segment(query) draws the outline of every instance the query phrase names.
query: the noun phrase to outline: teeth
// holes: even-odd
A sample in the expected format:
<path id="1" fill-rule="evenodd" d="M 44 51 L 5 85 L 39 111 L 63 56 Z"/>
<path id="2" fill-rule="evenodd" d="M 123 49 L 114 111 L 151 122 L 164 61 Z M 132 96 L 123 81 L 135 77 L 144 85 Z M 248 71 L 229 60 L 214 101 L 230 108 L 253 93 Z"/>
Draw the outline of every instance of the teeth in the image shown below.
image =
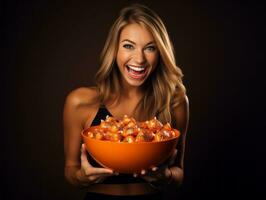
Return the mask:
<path id="1" fill-rule="evenodd" d="M 142 67 L 132 67 L 134 66 L 127 65 L 129 68 L 135 71 L 142 71 L 146 68 Z"/>

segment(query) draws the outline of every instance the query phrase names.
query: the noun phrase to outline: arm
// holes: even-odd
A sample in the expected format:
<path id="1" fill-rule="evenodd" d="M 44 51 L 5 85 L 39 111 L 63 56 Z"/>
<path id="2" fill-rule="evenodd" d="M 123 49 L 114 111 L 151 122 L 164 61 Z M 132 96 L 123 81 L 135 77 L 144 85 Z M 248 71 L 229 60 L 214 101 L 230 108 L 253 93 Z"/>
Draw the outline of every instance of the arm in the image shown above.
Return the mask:
<path id="1" fill-rule="evenodd" d="M 180 138 L 177 145 L 177 155 L 175 160 L 174 165 L 169 168 L 171 171 L 170 176 L 172 172 L 171 182 L 171 185 L 175 186 L 179 186 L 182 182 L 183 181 L 184 161 L 184 154 L 185 148 L 186 136 L 189 119 L 189 102 L 187 97 L 186 95 L 184 99 L 174 110 L 173 118 L 174 124 L 174 128 L 178 129 L 181 133 Z"/>
<path id="2" fill-rule="evenodd" d="M 88 115 L 92 116 L 92 113 L 96 111 L 95 106 L 90 102 L 90 98 L 96 94 L 92 92 L 93 91 L 83 88 L 82 89 L 78 89 L 70 93 L 67 97 L 65 103 L 63 116 L 64 132 L 64 141 L 65 163 L 65 176 L 68 181 L 73 185 L 78 186 L 87 186 L 93 183 L 97 182 L 105 176 L 111 175 L 113 173 L 112 170 L 101 168 L 95 168 L 91 166 L 87 159 L 87 153 L 83 145 L 81 149 L 81 135 L 80 135 Z M 84 106 L 88 104 L 90 106 Z"/>
<path id="3" fill-rule="evenodd" d="M 156 170 L 147 172 L 143 171 L 142 175 L 144 175 L 142 177 L 153 185 L 157 187 L 159 186 L 160 187 L 164 185 L 168 188 L 173 188 L 171 187 L 176 188 L 181 185 L 181 184 L 183 180 L 183 173 L 184 167 L 183 165 L 185 145 L 186 134 L 188 125 L 189 115 L 189 104 L 188 99 L 186 96 L 181 103 L 175 108 L 174 109 L 173 116 L 172 114 L 173 128 L 174 128 L 178 129 L 181 133 L 177 146 L 177 151 L 174 152 L 169 160 L 162 166 Z"/>
<path id="4" fill-rule="evenodd" d="M 79 113 L 78 108 L 80 104 L 80 99 L 77 94 L 78 93 L 74 91 L 68 95 L 65 102 L 63 115 L 64 135 L 64 142 L 65 164 L 65 176 L 68 181 L 72 184 L 77 186 L 78 184 L 79 186 L 79 181 L 76 175 L 78 171 L 79 171 L 81 166 L 79 158 L 80 153 L 79 151 L 81 142 L 81 138 L 79 134 L 82 130 L 82 118 L 80 114 Z"/>

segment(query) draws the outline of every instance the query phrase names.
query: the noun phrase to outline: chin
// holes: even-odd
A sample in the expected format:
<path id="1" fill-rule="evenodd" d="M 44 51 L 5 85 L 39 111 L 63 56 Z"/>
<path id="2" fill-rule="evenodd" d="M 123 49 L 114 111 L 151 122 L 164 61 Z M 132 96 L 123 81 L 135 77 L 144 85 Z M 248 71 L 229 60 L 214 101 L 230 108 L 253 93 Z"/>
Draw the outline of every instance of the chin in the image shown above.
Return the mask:
<path id="1" fill-rule="evenodd" d="M 144 85 L 142 84 L 146 81 L 145 80 L 137 81 L 131 80 L 127 80 L 127 83 L 131 86 L 138 87 L 142 85 Z"/>

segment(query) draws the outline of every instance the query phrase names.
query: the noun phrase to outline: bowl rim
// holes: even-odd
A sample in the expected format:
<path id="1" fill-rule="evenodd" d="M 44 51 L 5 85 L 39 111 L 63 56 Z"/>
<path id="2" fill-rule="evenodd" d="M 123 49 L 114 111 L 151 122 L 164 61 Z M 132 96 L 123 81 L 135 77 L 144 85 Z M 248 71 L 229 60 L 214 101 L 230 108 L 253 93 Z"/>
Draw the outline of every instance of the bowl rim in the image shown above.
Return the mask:
<path id="1" fill-rule="evenodd" d="M 143 142 L 134 142 L 130 143 L 124 142 L 118 142 L 106 140 L 101 140 L 93 138 L 91 138 L 86 135 L 85 136 L 85 132 L 89 132 L 90 129 L 93 129 L 100 126 L 98 125 L 94 126 L 92 126 L 87 128 L 83 130 L 82 130 L 81 134 L 83 138 L 84 137 L 88 139 L 93 141 L 97 141 L 107 143 L 124 144 L 128 144 L 132 145 L 135 144 L 133 145 L 139 144 L 143 144 L 160 143 L 164 143 L 169 141 L 178 139 L 181 135 L 180 131 L 179 130 L 179 135 L 171 138 L 160 141 Z"/>

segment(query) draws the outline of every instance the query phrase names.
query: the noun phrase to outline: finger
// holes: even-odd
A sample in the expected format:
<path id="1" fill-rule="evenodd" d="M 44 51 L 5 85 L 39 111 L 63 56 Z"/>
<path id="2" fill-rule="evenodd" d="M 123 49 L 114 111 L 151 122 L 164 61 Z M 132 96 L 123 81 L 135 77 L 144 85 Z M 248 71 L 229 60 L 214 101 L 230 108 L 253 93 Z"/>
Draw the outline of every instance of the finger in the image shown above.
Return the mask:
<path id="1" fill-rule="evenodd" d="M 81 149 L 81 157 L 80 155 L 81 161 L 81 165 L 85 168 L 91 167 L 91 166 L 88 160 L 87 156 L 87 152 L 84 144 L 82 144 Z"/>
<path id="2" fill-rule="evenodd" d="M 113 174 L 101 174 L 99 175 L 94 175 L 92 176 L 94 180 L 99 180 L 97 179 L 103 180 L 107 178 L 108 177 L 113 176 Z"/>
<path id="3" fill-rule="evenodd" d="M 150 176 L 145 175 L 145 176 L 140 177 L 142 178 L 146 181 L 148 182 L 152 182 L 157 180 L 157 178 Z"/>
<path id="4" fill-rule="evenodd" d="M 91 181 L 95 183 L 100 183 L 104 181 L 107 177 L 111 176 L 111 174 L 107 175 L 94 175 L 92 179 L 91 177 Z"/>
<path id="5" fill-rule="evenodd" d="M 113 172 L 113 174 L 117 176 L 118 174 L 119 176 L 119 172 Z"/>
<path id="6" fill-rule="evenodd" d="M 172 154 L 170 158 L 168 163 L 170 164 L 168 165 L 173 165 L 175 161 L 177 154 L 177 149 L 175 149 Z"/>
<path id="7" fill-rule="evenodd" d="M 150 169 L 153 171 L 157 171 L 158 169 L 159 168 L 155 166 Z"/>
<path id="8" fill-rule="evenodd" d="M 102 177 L 98 177 L 95 181 L 95 183 L 101 183 L 109 176 L 100 176 Z"/>
<path id="9" fill-rule="evenodd" d="M 96 178 L 94 181 L 94 183 L 100 183 L 106 178 L 98 177 L 100 178 Z"/>
<path id="10" fill-rule="evenodd" d="M 90 175 L 112 175 L 114 174 L 113 170 L 105 168 L 99 168 L 91 167 L 90 170 Z"/>

